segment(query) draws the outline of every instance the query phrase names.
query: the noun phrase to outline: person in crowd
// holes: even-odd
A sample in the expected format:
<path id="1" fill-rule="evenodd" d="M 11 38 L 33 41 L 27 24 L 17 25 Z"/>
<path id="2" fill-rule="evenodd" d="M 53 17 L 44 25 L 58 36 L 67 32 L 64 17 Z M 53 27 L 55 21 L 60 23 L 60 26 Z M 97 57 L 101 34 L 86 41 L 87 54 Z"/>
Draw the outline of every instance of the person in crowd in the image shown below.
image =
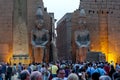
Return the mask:
<path id="1" fill-rule="evenodd" d="M 110 66 L 109 76 L 112 78 L 112 76 L 115 71 L 115 69 L 113 65 Z"/>
<path id="2" fill-rule="evenodd" d="M 37 65 L 37 69 L 40 73 L 42 65 L 39 63 Z"/>
<path id="3" fill-rule="evenodd" d="M 35 63 L 34 62 L 30 65 L 31 71 L 31 72 L 36 70 Z"/>
<path id="4" fill-rule="evenodd" d="M 111 80 L 111 78 L 107 75 L 102 75 L 104 76 L 100 76 L 99 79 L 100 80 Z"/>
<path id="5" fill-rule="evenodd" d="M 95 69 L 92 65 L 92 63 L 89 63 L 88 66 L 87 70 L 86 71 L 86 72 L 88 76 L 88 78 L 91 78 L 91 75 L 94 73 Z"/>
<path id="6" fill-rule="evenodd" d="M 43 80 L 42 77 L 43 77 L 41 72 L 37 71 L 33 71 L 31 74 L 30 79 L 33 80 Z"/>
<path id="7" fill-rule="evenodd" d="M 31 65 L 30 63 L 27 68 L 27 70 L 29 71 L 30 75 L 32 71 L 30 67 Z"/>
<path id="8" fill-rule="evenodd" d="M 30 74 L 28 70 L 25 70 L 21 71 L 20 75 L 20 79 L 23 80 L 30 80 Z"/>
<path id="9" fill-rule="evenodd" d="M 73 72 L 75 72 L 77 75 L 80 71 L 79 65 L 76 65 Z"/>
<path id="10" fill-rule="evenodd" d="M 3 80 L 2 75 L 2 65 L 0 65 L 0 80 Z"/>
<path id="11" fill-rule="evenodd" d="M 50 74 L 50 73 L 47 67 L 47 64 L 43 64 L 41 68 L 41 71 L 39 72 L 41 72 L 43 76 L 43 80 L 49 80 Z"/>
<path id="12" fill-rule="evenodd" d="M 14 63 L 12 68 L 13 74 L 16 74 L 17 72 L 17 68 L 15 63 Z"/>
<path id="13" fill-rule="evenodd" d="M 80 72 L 78 74 L 80 80 L 86 80 L 87 79 L 86 66 L 85 64 L 80 70 Z"/>
<path id="14" fill-rule="evenodd" d="M 71 73 L 70 68 L 67 64 L 65 67 L 65 73 L 66 73 L 65 77 L 69 77 L 67 76 Z"/>
<path id="15" fill-rule="evenodd" d="M 2 76 L 3 80 L 5 80 L 6 69 L 7 63 L 6 65 L 3 61 L 2 63 Z"/>
<path id="16" fill-rule="evenodd" d="M 96 72 L 92 74 L 92 80 L 99 80 L 100 74 L 101 73 Z"/>
<path id="17" fill-rule="evenodd" d="M 119 78 L 120 80 L 120 68 L 119 68 L 115 71 L 117 72 L 114 72 L 112 76 L 112 80 L 115 80 Z"/>
<path id="18" fill-rule="evenodd" d="M 108 76 L 110 69 L 110 65 L 107 61 L 104 65 L 104 69 L 106 72 Z"/>
<path id="19" fill-rule="evenodd" d="M 45 71 L 46 73 L 46 69 L 45 64 L 42 64 L 42 66 L 40 71 L 43 75 Z"/>
<path id="20" fill-rule="evenodd" d="M 56 73 L 58 69 L 58 67 L 54 62 L 50 68 L 49 66 L 49 70 L 51 70 L 52 78 L 56 77 L 57 75 L 57 73 Z"/>
<path id="21" fill-rule="evenodd" d="M 18 77 L 19 79 L 20 77 L 20 73 L 23 69 L 22 63 L 19 63 L 17 67 Z"/>
<path id="22" fill-rule="evenodd" d="M 18 67 L 18 73 L 20 73 L 23 69 L 22 63 L 19 63 L 17 69 Z"/>
<path id="23" fill-rule="evenodd" d="M 117 62 L 115 68 L 117 71 L 120 67 L 120 66 Z"/>
<path id="24" fill-rule="evenodd" d="M 100 73 L 100 76 L 107 74 L 106 72 L 101 65 L 98 64 L 98 65 L 94 72 L 96 72 Z"/>
<path id="25" fill-rule="evenodd" d="M 77 74 L 73 73 L 71 73 L 70 75 L 69 73 L 68 80 L 79 80 L 79 78 Z"/>
<path id="26" fill-rule="evenodd" d="M 10 64 L 7 64 L 8 68 L 7 66 L 6 73 L 6 80 L 11 80 L 12 74 L 12 68 Z"/>
<path id="27" fill-rule="evenodd" d="M 65 70 L 61 68 L 60 67 L 57 71 L 57 77 L 55 77 L 51 80 L 67 80 L 67 78 L 65 76 Z"/>

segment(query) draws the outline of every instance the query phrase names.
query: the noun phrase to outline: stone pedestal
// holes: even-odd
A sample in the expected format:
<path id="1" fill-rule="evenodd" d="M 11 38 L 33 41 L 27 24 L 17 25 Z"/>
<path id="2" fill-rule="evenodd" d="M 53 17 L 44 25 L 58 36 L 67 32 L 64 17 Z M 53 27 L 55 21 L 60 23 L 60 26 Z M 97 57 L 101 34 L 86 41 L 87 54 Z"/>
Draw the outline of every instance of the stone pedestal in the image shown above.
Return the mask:
<path id="1" fill-rule="evenodd" d="M 11 64 L 15 64 L 13 63 L 19 64 L 17 63 L 27 64 L 31 63 L 31 58 L 27 55 L 13 55 L 13 57 L 11 59 Z"/>
<path id="2" fill-rule="evenodd" d="M 93 62 L 91 61 L 96 61 L 99 62 L 97 61 L 102 62 L 106 61 L 106 59 L 105 54 L 104 54 L 100 52 L 88 52 L 86 57 L 86 61 Z"/>

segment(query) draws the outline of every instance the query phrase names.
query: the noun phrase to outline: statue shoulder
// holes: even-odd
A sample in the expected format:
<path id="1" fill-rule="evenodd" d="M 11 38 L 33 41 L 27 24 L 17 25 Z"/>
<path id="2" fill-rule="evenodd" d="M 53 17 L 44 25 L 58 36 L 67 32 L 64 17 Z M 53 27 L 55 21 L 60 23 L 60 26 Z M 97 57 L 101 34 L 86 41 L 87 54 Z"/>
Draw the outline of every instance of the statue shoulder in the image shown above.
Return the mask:
<path id="1" fill-rule="evenodd" d="M 34 29 L 30 32 L 35 33 L 36 31 L 36 29 Z"/>
<path id="2" fill-rule="evenodd" d="M 87 33 L 89 33 L 89 31 L 87 30 L 84 31 Z"/>
<path id="3" fill-rule="evenodd" d="M 80 30 L 76 30 L 75 33 L 76 35 L 80 35 L 82 32 Z"/>
<path id="4" fill-rule="evenodd" d="M 75 34 L 78 34 L 79 32 L 79 30 L 77 30 L 76 29 Z"/>

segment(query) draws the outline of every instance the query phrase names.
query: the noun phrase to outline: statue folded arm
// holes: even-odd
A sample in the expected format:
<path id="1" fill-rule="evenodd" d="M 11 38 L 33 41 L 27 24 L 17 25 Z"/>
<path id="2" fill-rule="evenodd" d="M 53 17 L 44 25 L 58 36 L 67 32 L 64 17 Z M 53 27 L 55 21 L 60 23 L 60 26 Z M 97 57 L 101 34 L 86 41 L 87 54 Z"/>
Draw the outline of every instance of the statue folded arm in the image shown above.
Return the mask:
<path id="1" fill-rule="evenodd" d="M 49 39 L 49 37 L 48 30 L 44 30 L 45 34 L 43 35 L 42 40 L 43 41 L 41 45 L 44 46 L 48 43 Z"/>
<path id="2" fill-rule="evenodd" d="M 35 46 L 35 42 L 36 36 L 34 33 L 34 31 L 32 31 L 31 36 L 31 43 L 34 47 Z"/>
<path id="3" fill-rule="evenodd" d="M 76 30 L 75 35 L 75 42 L 78 47 L 82 46 L 81 45 L 80 41 L 79 43 L 77 36 L 78 38 L 78 32 Z"/>
<path id="4" fill-rule="evenodd" d="M 83 36 L 80 32 L 81 31 L 76 31 L 75 34 L 75 42 L 78 47 L 89 47 L 90 43 L 89 33 L 85 33 Z"/>
<path id="5" fill-rule="evenodd" d="M 48 42 L 49 41 L 49 37 L 48 30 L 45 30 L 43 29 L 37 32 L 37 31 L 34 32 L 33 30 L 32 37 L 32 45 L 38 47 L 45 47 L 45 46 Z M 39 34 L 39 32 L 40 32 L 40 33 Z"/>
<path id="6" fill-rule="evenodd" d="M 90 44 L 90 37 L 88 32 L 87 37 L 87 46 L 91 45 Z"/>

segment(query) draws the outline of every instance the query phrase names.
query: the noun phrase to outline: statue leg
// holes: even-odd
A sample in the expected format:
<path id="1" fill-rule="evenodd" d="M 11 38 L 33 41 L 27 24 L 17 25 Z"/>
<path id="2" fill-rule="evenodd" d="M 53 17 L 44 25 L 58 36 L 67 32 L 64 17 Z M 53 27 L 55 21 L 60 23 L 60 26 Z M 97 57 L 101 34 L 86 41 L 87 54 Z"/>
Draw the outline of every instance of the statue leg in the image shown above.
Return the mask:
<path id="1" fill-rule="evenodd" d="M 82 49 L 80 48 L 78 48 L 76 56 L 76 61 L 82 62 Z"/>
<path id="2" fill-rule="evenodd" d="M 45 59 L 46 55 L 46 50 L 47 49 L 43 48 L 43 56 L 42 61 L 45 62 L 46 61 L 46 57 Z"/>
<path id="3" fill-rule="evenodd" d="M 35 53 L 34 55 L 35 51 L 35 48 L 33 46 L 32 51 L 32 58 L 33 58 L 32 62 L 35 62 Z"/>
<path id="4" fill-rule="evenodd" d="M 81 62 L 84 62 L 84 53 L 83 48 L 80 48 L 80 53 L 81 51 L 80 55 L 81 53 Z"/>
<path id="5" fill-rule="evenodd" d="M 38 49 L 34 48 L 34 61 L 36 64 L 37 57 L 36 59 L 37 55 L 37 50 Z"/>
<path id="6" fill-rule="evenodd" d="M 41 48 L 35 48 L 34 51 L 35 63 L 42 63 L 43 55 L 43 49 Z"/>
<path id="7" fill-rule="evenodd" d="M 80 57 L 79 56 L 79 49 L 77 49 L 76 52 L 76 62 L 78 62 Z"/>
<path id="8" fill-rule="evenodd" d="M 40 54 L 39 60 L 40 58 L 40 63 L 44 62 L 43 61 L 44 49 L 42 48 L 40 48 L 40 51 L 39 56 Z"/>
<path id="9" fill-rule="evenodd" d="M 86 57 L 87 51 L 88 49 L 85 47 L 83 47 L 83 61 L 86 61 Z"/>

